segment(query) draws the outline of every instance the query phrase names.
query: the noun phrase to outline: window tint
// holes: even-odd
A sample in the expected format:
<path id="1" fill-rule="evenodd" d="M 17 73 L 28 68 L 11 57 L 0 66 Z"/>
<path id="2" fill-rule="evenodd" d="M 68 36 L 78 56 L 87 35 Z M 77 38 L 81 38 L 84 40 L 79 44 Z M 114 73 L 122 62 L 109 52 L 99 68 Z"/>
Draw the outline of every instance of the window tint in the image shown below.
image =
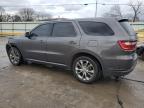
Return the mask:
<path id="1" fill-rule="evenodd" d="M 89 35 L 102 36 L 109 36 L 114 35 L 114 32 L 112 30 L 107 24 L 93 21 L 80 21 L 79 23 L 84 32 Z"/>
<path id="2" fill-rule="evenodd" d="M 70 22 L 60 22 L 55 24 L 54 25 L 53 32 L 53 36 L 58 37 L 69 37 L 76 36 L 76 32 L 75 32 L 73 24 Z"/>
<path id="3" fill-rule="evenodd" d="M 52 29 L 52 24 L 50 23 L 48 24 L 44 24 L 39 26 L 31 32 L 33 34 L 37 36 L 50 36 Z"/>

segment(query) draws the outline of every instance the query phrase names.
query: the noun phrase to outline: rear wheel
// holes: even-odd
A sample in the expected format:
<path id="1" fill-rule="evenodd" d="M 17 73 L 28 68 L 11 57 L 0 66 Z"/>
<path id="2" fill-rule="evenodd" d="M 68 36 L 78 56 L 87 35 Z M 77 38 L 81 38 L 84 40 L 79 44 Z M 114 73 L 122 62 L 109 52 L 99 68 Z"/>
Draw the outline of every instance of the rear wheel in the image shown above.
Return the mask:
<path id="1" fill-rule="evenodd" d="M 17 48 L 13 47 L 9 49 L 8 52 L 9 59 L 12 64 L 17 66 L 21 64 L 22 62 L 22 57 L 20 52 Z"/>
<path id="2" fill-rule="evenodd" d="M 73 72 L 75 77 L 80 81 L 84 83 L 91 83 L 99 79 L 100 75 L 99 71 L 100 73 L 99 65 L 98 63 L 89 57 L 83 56 L 80 57 L 76 58 L 73 63 Z"/>

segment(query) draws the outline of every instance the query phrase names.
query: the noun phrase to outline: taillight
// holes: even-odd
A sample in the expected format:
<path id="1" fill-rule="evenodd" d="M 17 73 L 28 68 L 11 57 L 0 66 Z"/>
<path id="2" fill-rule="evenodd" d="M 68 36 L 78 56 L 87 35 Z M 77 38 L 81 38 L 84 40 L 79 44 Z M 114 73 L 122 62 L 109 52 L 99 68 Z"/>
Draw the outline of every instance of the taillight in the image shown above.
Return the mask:
<path id="1" fill-rule="evenodd" d="M 136 48 L 137 41 L 129 41 L 123 40 L 119 40 L 118 43 L 120 46 L 122 50 L 127 51 L 134 51 Z"/>

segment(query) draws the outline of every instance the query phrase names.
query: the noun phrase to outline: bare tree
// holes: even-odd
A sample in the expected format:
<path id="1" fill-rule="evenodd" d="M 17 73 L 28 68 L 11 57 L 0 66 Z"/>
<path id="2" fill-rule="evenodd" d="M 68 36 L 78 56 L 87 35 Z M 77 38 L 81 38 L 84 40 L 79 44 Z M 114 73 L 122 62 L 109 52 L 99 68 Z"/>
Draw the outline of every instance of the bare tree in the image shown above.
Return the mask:
<path id="1" fill-rule="evenodd" d="M 12 22 L 12 15 L 8 14 L 5 14 L 3 17 L 3 21 L 8 22 Z"/>
<path id="2" fill-rule="evenodd" d="M 20 22 L 21 21 L 21 17 L 19 15 L 16 15 L 12 16 L 12 21 L 15 22 Z"/>
<path id="3" fill-rule="evenodd" d="M 19 11 L 20 18 L 21 16 L 22 21 L 33 21 L 35 19 L 33 17 L 35 13 L 33 9 L 31 8 L 24 8 Z"/>
<path id="4" fill-rule="evenodd" d="M 0 6 L 0 22 L 2 22 L 4 20 L 5 10 L 4 8 Z"/>
<path id="5" fill-rule="evenodd" d="M 114 14 L 118 17 L 121 18 L 123 17 L 121 9 L 119 5 L 114 5 L 111 9 L 111 10 L 113 13 Z"/>
<path id="6" fill-rule="evenodd" d="M 104 15 L 102 16 L 111 17 L 122 18 L 123 17 L 120 6 L 119 5 L 115 5 L 113 6 L 112 6 L 108 12 L 104 13 Z"/>
<path id="7" fill-rule="evenodd" d="M 133 21 L 133 13 L 127 13 L 123 16 L 127 19 L 129 19 L 129 21 Z"/>
<path id="8" fill-rule="evenodd" d="M 137 2 L 130 1 L 129 4 L 130 8 L 132 9 L 134 13 L 133 18 L 133 22 L 137 21 L 138 19 L 139 21 L 139 17 L 138 17 L 140 13 L 141 15 L 142 9 L 143 2 L 140 0 L 135 1 Z"/>

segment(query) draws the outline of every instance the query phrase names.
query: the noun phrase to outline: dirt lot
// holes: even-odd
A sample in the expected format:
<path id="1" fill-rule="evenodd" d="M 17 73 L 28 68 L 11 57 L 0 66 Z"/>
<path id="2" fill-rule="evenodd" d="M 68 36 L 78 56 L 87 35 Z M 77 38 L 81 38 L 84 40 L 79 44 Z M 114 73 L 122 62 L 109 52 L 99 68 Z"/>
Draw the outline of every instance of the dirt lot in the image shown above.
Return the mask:
<path id="1" fill-rule="evenodd" d="M 0 38 L 0 108 L 144 108 L 144 83 L 140 82 L 137 82 L 137 80 L 144 81 L 144 61 L 139 60 L 136 69 L 129 75 L 125 77 L 129 79 L 133 79 L 133 81 L 131 80 L 122 79 L 118 82 L 116 82 L 112 79 L 106 79 L 102 81 L 99 81 L 93 84 L 87 85 L 88 84 L 83 84 L 74 79 L 71 72 L 59 68 L 53 67 L 53 68 L 41 65 L 32 64 L 28 65 L 24 65 L 17 67 L 11 65 L 8 59 L 6 54 L 5 49 L 6 38 Z"/>

